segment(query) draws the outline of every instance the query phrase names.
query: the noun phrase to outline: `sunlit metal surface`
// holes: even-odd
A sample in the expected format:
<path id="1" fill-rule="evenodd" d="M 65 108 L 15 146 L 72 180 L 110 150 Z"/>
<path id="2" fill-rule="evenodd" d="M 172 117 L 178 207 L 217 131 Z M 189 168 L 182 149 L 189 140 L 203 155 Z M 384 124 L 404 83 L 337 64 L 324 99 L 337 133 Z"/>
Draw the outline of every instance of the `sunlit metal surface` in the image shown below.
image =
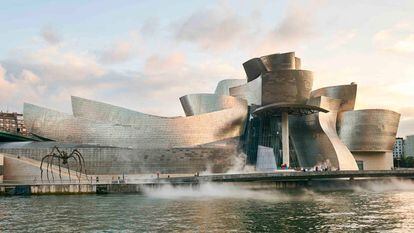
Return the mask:
<path id="1" fill-rule="evenodd" d="M 262 99 L 262 80 L 260 77 L 243 85 L 232 87 L 230 89 L 230 95 L 236 97 L 241 98 L 247 100 L 249 106 L 250 105 L 261 105 Z"/>
<path id="2" fill-rule="evenodd" d="M 227 140 L 226 143 L 209 145 L 203 145 L 190 148 L 151 149 L 139 148 L 134 149 L 93 145 L 56 142 L 3 143 L 0 143 L 0 153 L 4 153 L 11 154 L 36 160 L 40 162 L 43 156 L 52 150 L 54 146 L 58 146 L 61 150 L 69 152 L 75 147 L 81 152 L 85 160 L 85 165 L 89 174 L 97 175 L 132 174 L 154 174 L 158 172 L 166 174 L 192 174 L 203 171 L 218 172 L 226 172 L 237 163 L 236 157 L 239 153 L 237 143 L 231 140 Z M 76 168 L 76 163 L 69 159 L 68 163 L 71 168 Z M 34 177 L 25 177 L 31 181 Z"/>
<path id="3" fill-rule="evenodd" d="M 285 102 L 290 103 L 305 104 L 307 100 L 310 96 L 311 91 L 313 82 L 313 77 L 312 72 L 304 70 L 278 70 L 269 72 L 262 74 L 262 105 Z"/>
<path id="4" fill-rule="evenodd" d="M 253 58 L 243 63 L 243 66 L 247 76 L 249 82 L 257 78 L 262 74 L 268 72 L 279 70 L 292 69 L 301 69 L 301 63 L 300 59 L 296 57 L 294 52 L 290 52 L 288 53 L 280 53 L 263 56 L 259 58 Z"/>
<path id="5" fill-rule="evenodd" d="M 230 96 L 219 95 L 213 94 L 191 94 L 180 97 L 180 101 L 186 116 L 190 116 L 213 112 L 231 108 L 245 108 L 247 104 L 246 100 Z"/>
<path id="6" fill-rule="evenodd" d="M 230 95 L 230 88 L 246 84 L 247 80 L 245 79 L 224 79 L 226 80 L 222 80 L 218 83 L 214 93 L 218 95 Z"/>
<path id="7" fill-rule="evenodd" d="M 322 112 L 304 116 L 290 116 L 290 131 L 292 140 L 300 166 L 305 167 L 311 167 L 324 165 L 332 168 L 336 168 L 342 170 L 358 170 L 357 165 L 351 153 L 338 137 L 336 130 L 336 120 L 339 107 L 340 109 L 341 100 L 327 97 L 316 97 L 318 98 L 312 98 L 307 102 L 311 105 L 317 106 L 330 111 L 328 112 Z"/>
<path id="8" fill-rule="evenodd" d="M 349 84 L 351 85 L 347 85 L 331 86 L 322 88 L 312 91 L 310 95 L 311 97 L 315 97 L 324 96 L 336 99 L 340 99 L 341 100 L 341 104 L 339 110 L 340 111 L 345 111 L 354 110 L 355 103 L 356 99 L 357 89 L 357 85 L 355 84 Z"/>
<path id="9" fill-rule="evenodd" d="M 34 105 L 25 103 L 24 107 L 25 121 L 28 127 L 32 132 L 57 141 L 67 142 L 97 144 L 101 145 L 122 147 L 139 148 L 161 148 L 184 147 L 193 146 L 217 141 L 225 139 L 237 137 L 243 134 L 244 125 L 247 115 L 247 105 L 226 109 L 219 111 L 188 117 L 183 117 L 167 118 L 144 115 L 141 113 L 107 104 L 79 98 L 73 98 L 73 106 L 74 116 Z"/>
<path id="10" fill-rule="evenodd" d="M 338 132 L 341 139 L 351 151 L 391 151 L 395 142 L 395 138 L 398 128 L 400 118 L 400 114 L 391 110 L 379 109 L 363 109 L 365 110 L 348 111 L 340 113 L 338 117 Z"/>

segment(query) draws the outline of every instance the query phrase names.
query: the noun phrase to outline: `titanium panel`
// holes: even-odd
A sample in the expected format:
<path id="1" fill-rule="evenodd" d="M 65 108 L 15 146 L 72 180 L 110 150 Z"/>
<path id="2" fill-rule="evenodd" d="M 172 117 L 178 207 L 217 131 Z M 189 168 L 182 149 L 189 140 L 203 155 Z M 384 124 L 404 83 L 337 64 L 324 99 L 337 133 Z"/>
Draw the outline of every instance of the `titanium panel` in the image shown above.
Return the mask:
<path id="1" fill-rule="evenodd" d="M 262 78 L 259 77 L 259 78 L 242 85 L 230 88 L 230 94 L 231 96 L 247 100 L 248 105 L 261 105 L 262 99 Z"/>
<path id="2" fill-rule="evenodd" d="M 257 78 L 263 73 L 267 71 L 265 66 L 260 58 L 253 58 L 243 63 L 243 67 L 245 71 L 247 78 L 248 82 L 250 82 Z"/>
<path id="3" fill-rule="evenodd" d="M 247 105 L 247 101 L 243 99 L 237 98 L 231 96 L 227 96 L 212 94 L 191 94 L 180 97 L 180 101 L 186 116 L 191 116 L 198 115 L 206 113 L 218 111 L 231 108 L 243 108 Z"/>
<path id="4" fill-rule="evenodd" d="M 136 149 L 123 148 L 99 146 L 82 144 L 69 144 L 58 142 L 34 142 L 30 143 L 0 143 L 0 153 L 7 153 L 36 160 L 41 161 L 42 157 L 51 151 L 54 146 L 58 146 L 63 151 L 69 152 L 75 148 L 79 150 L 84 157 L 88 175 L 108 175 L 112 176 L 122 174 L 130 175 L 135 174 L 154 174 L 158 172 L 166 174 L 191 174 L 204 171 L 224 173 L 236 165 L 239 153 L 237 144 L 229 143 L 223 146 L 216 145 L 215 147 L 205 146 L 200 146 L 189 148 L 151 149 L 144 149 L 140 148 Z M 69 166 L 75 169 L 76 165 L 73 160 L 69 160 Z"/>
<path id="5" fill-rule="evenodd" d="M 266 105 L 276 103 L 284 103 L 301 104 L 305 104 L 309 98 L 312 87 L 313 81 L 313 77 L 312 72 L 304 70 L 279 70 L 275 71 L 269 72 L 262 74 L 262 101 L 261 105 Z"/>
<path id="6" fill-rule="evenodd" d="M 280 53 L 263 56 L 260 59 L 264 65 L 267 71 L 274 71 L 284 69 L 296 69 L 295 61 L 296 61 L 294 52 L 291 52 L 287 53 Z"/>
<path id="7" fill-rule="evenodd" d="M 301 62 L 300 58 L 295 57 L 295 52 L 290 52 L 288 53 L 280 53 L 263 56 L 259 58 L 253 58 L 243 63 L 243 65 L 247 78 L 248 82 L 252 81 L 257 78 L 264 73 L 278 70 L 291 69 L 301 69 Z"/>
<path id="8" fill-rule="evenodd" d="M 328 97 L 341 100 L 341 103 L 339 111 L 347 111 L 354 110 L 357 92 L 357 85 L 353 83 L 349 85 L 342 85 L 326 87 L 315 90 L 311 92 L 310 96 L 313 97 L 325 96 Z"/>
<path id="9" fill-rule="evenodd" d="M 340 107 L 341 100 L 340 100 L 322 96 L 321 97 L 313 98 L 308 101 L 308 104 L 320 107 L 330 111 L 326 113 L 322 112 L 304 116 L 290 116 L 290 132 L 292 140 L 297 156 L 300 167 L 311 167 L 325 165 L 342 170 L 358 170 L 357 165 L 351 153 L 339 137 L 336 130 L 336 126 L 337 114 Z"/>
<path id="10" fill-rule="evenodd" d="M 214 93 L 218 95 L 230 95 L 230 88 L 246 84 L 246 79 L 224 79 L 226 80 L 222 80 L 218 83 Z"/>
<path id="11" fill-rule="evenodd" d="M 391 151 L 395 142 L 395 139 L 398 128 L 400 118 L 400 114 L 393 111 L 382 109 L 363 109 L 365 110 L 346 111 L 339 114 L 338 119 L 338 132 L 341 139 L 352 152 L 357 151 Z"/>
<path id="12" fill-rule="evenodd" d="M 34 105 L 25 103 L 24 108 L 25 122 L 28 129 L 35 134 L 61 142 L 66 142 L 110 146 L 134 148 L 163 148 L 186 147 L 199 145 L 231 138 L 238 137 L 243 134 L 245 121 L 247 116 L 247 104 L 242 108 L 232 108 L 200 115 L 188 117 L 165 118 L 152 116 L 151 117 L 143 116 L 142 113 L 94 101 L 78 98 L 73 102 L 74 112 L 76 117 Z"/>

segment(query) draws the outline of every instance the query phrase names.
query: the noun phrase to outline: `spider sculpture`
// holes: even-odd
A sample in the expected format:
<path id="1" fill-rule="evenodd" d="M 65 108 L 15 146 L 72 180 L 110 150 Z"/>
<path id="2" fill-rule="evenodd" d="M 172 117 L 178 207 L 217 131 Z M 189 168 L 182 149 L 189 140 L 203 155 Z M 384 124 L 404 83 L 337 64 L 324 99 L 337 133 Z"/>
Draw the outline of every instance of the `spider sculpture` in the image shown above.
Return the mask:
<path id="1" fill-rule="evenodd" d="M 54 146 L 51 152 L 42 158 L 40 167 L 41 173 L 41 179 L 43 182 L 43 164 L 46 163 L 46 173 L 47 179 L 50 183 L 49 174 L 50 172 L 53 182 L 54 178 L 53 166 L 55 160 L 55 166 L 57 160 L 59 175 L 60 180 L 62 181 L 62 173 L 61 175 L 62 169 L 61 164 L 66 165 L 69 178 L 69 181 L 71 181 L 70 167 L 68 161 L 71 158 L 75 160 L 77 166 L 75 172 L 79 182 L 83 173 L 88 181 L 87 172 L 85 166 L 84 168 L 85 163 L 84 159 L 81 153 L 75 148 L 69 155 L 66 151 L 60 151 L 58 147 Z"/>

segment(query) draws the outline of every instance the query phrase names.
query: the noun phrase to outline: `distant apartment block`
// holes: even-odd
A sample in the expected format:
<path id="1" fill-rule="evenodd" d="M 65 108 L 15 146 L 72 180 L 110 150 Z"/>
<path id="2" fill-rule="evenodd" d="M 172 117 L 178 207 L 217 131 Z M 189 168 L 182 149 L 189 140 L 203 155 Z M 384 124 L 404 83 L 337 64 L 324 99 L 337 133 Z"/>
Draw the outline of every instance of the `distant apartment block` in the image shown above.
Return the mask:
<path id="1" fill-rule="evenodd" d="M 0 112 L 0 131 L 4 131 L 17 134 L 28 135 L 27 130 L 24 124 L 23 115 L 15 112 L 11 113 Z"/>
<path id="2" fill-rule="evenodd" d="M 410 135 L 406 137 L 404 145 L 404 156 L 414 156 L 414 135 Z"/>
<path id="3" fill-rule="evenodd" d="M 393 158 L 395 159 L 402 158 L 404 155 L 404 139 L 400 137 L 397 137 L 393 149 Z"/>

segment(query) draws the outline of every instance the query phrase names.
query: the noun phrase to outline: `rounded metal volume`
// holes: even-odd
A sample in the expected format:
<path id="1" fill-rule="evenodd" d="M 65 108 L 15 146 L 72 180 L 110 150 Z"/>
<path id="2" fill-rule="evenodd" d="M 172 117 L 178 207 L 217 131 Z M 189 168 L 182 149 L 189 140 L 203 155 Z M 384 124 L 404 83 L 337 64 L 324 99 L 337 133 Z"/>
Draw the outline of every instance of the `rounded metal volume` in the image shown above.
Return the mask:
<path id="1" fill-rule="evenodd" d="M 221 95 L 230 95 L 230 88 L 246 84 L 246 79 L 226 79 L 219 81 L 219 82 L 216 87 L 214 94 Z"/>
<path id="2" fill-rule="evenodd" d="M 352 151 L 392 151 L 395 140 L 395 138 L 398 128 L 400 118 L 400 114 L 391 110 L 379 109 L 363 109 L 365 110 L 346 111 L 339 114 L 338 119 L 338 132 L 341 139 L 347 146 Z"/>
<path id="3" fill-rule="evenodd" d="M 235 107 L 241 108 L 245 108 L 247 104 L 246 100 L 230 96 L 211 94 L 204 93 L 200 94 L 191 94 L 180 97 L 180 101 L 186 116 L 191 116 L 198 115 L 206 113 L 213 112 Z"/>
<path id="4" fill-rule="evenodd" d="M 292 141 L 296 151 L 299 164 L 303 167 L 312 167 L 324 164 L 332 168 L 337 168 L 341 170 L 357 170 L 358 168 L 352 154 L 345 145 L 339 138 L 336 129 L 336 124 L 337 114 L 341 101 L 341 100 L 322 96 L 310 99 L 309 104 L 316 105 L 321 108 L 329 110 L 329 112 L 320 111 L 319 113 L 302 116 L 293 116 L 289 117 L 290 121 L 290 130 Z"/>
<path id="5" fill-rule="evenodd" d="M 354 109 L 357 91 L 357 85 L 353 83 L 349 85 L 342 85 L 325 87 L 312 91 L 310 95 L 311 97 L 315 97 L 324 96 L 341 100 L 341 103 L 339 111 L 349 111 Z"/>
<path id="6" fill-rule="evenodd" d="M 303 70 L 276 70 L 278 71 L 267 72 L 262 75 L 262 105 L 277 103 L 286 103 L 305 104 L 309 98 L 313 83 L 313 75 L 311 71 Z"/>
<path id="7" fill-rule="evenodd" d="M 294 52 L 290 52 L 286 53 L 280 53 L 263 56 L 259 58 L 253 58 L 243 63 L 243 66 L 247 76 L 248 82 L 249 82 L 257 78 L 262 74 L 266 72 L 274 71 L 284 69 L 300 69 L 301 64 L 300 59 L 296 57 Z"/>
<path id="8" fill-rule="evenodd" d="M 296 59 L 295 58 L 295 53 L 293 52 L 290 52 L 286 53 L 282 53 L 272 54 L 260 57 L 260 59 L 262 62 L 267 71 L 273 71 L 281 69 L 294 69 L 296 68 L 295 63 Z"/>
<path id="9" fill-rule="evenodd" d="M 247 78 L 248 82 L 249 82 L 255 79 L 260 76 L 263 72 L 266 72 L 266 69 L 260 58 L 253 58 L 243 63 L 243 65 L 244 69 L 247 76 Z"/>

